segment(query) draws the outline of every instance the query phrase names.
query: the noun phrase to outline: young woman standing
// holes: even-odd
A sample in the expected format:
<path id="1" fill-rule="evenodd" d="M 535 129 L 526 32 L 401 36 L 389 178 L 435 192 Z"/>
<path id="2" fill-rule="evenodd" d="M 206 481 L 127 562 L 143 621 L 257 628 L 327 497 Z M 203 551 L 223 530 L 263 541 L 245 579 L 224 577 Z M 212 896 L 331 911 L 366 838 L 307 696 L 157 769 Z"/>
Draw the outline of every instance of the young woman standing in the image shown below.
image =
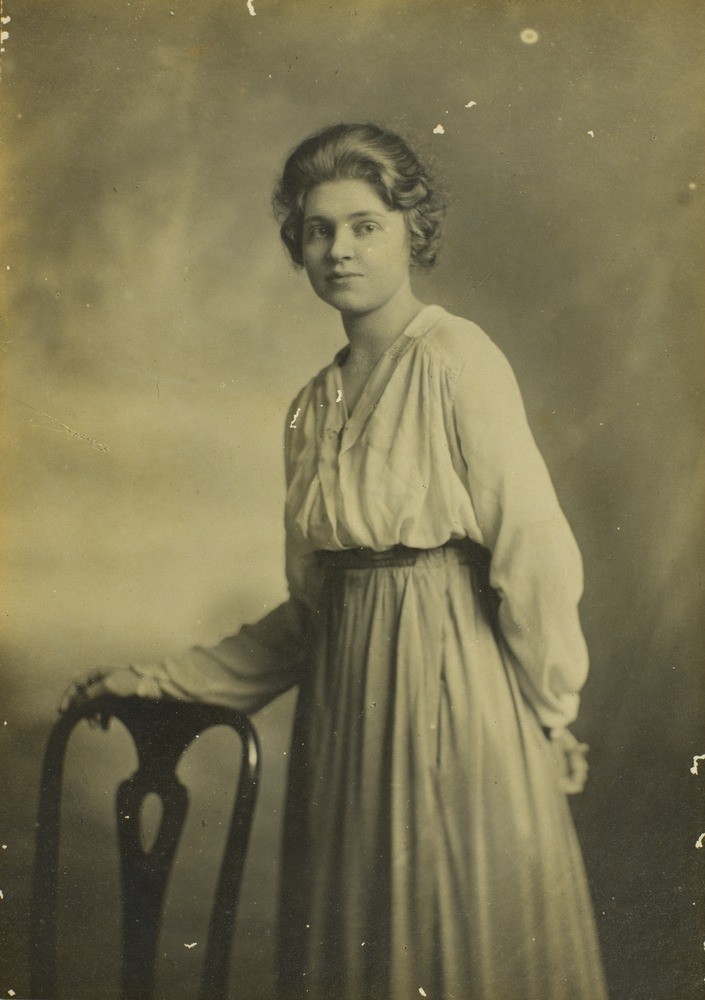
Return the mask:
<path id="1" fill-rule="evenodd" d="M 565 793 L 580 790 L 587 774 L 583 748 L 566 728 L 575 718 L 588 663 L 577 610 L 582 588 L 581 559 L 530 431 L 513 373 L 501 352 L 475 324 L 415 298 L 411 269 L 434 264 L 442 210 L 426 170 L 402 138 L 377 126 L 340 124 L 301 142 L 288 159 L 275 196 L 282 237 L 295 264 L 304 267 L 316 294 L 340 313 L 348 344 L 295 398 L 285 423 L 287 572 L 291 599 L 260 621 L 218 644 L 155 666 L 119 670 L 79 686 L 79 698 L 108 692 L 217 701 L 251 713 L 293 684 L 301 684 L 292 748 L 280 915 L 282 996 L 326 1000 L 600 1000 L 606 996 L 588 889 Z"/>

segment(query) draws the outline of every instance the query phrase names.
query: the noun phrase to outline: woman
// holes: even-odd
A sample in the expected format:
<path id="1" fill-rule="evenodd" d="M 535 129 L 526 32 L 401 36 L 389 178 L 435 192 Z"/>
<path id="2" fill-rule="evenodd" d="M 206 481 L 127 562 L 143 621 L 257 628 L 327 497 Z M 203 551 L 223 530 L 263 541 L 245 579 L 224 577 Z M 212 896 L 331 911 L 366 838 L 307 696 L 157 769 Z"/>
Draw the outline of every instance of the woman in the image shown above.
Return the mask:
<path id="1" fill-rule="evenodd" d="M 317 1000 L 400 1000 L 418 995 L 453 1000 L 601 1000 L 605 994 L 588 890 L 564 792 L 581 790 L 586 772 L 584 749 L 566 729 L 575 717 L 588 662 L 577 611 L 582 585 L 581 559 L 529 429 L 513 374 L 503 355 L 475 325 L 415 298 L 410 269 L 434 264 L 442 210 L 425 169 L 401 138 L 376 126 L 340 124 L 307 138 L 289 157 L 274 198 L 283 240 L 295 265 L 304 267 L 316 294 L 340 313 L 349 343 L 297 396 L 286 418 L 288 603 L 209 650 L 199 648 L 159 666 L 123 669 L 79 687 L 79 698 L 110 692 L 207 700 L 252 712 L 295 683 L 301 683 L 293 740 L 280 924 L 282 995 Z"/>

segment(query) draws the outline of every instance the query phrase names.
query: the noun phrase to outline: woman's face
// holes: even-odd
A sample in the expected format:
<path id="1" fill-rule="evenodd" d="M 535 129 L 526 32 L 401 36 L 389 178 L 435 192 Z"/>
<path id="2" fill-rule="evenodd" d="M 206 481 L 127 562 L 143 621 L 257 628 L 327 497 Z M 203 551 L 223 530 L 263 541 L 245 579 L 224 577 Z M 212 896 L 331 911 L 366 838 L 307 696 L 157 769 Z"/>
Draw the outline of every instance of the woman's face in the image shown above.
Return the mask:
<path id="1" fill-rule="evenodd" d="M 389 208 L 370 185 L 364 181 L 353 179 L 342 179 L 322 183 L 310 191 L 306 197 L 303 230 L 303 260 L 311 285 L 320 298 L 344 314 L 363 315 L 379 309 L 403 289 L 408 288 L 410 255 L 408 231 L 403 213 Z"/>

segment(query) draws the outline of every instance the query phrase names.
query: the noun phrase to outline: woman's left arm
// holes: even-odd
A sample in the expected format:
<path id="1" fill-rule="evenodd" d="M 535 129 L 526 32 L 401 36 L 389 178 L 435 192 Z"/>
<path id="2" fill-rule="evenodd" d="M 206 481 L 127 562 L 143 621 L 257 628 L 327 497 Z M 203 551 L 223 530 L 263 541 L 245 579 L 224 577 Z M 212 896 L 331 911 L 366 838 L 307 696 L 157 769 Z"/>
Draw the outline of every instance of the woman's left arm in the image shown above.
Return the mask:
<path id="1" fill-rule="evenodd" d="M 467 485 L 485 543 L 491 554 L 490 582 L 500 597 L 499 622 L 504 640 L 515 663 L 519 684 L 545 729 L 567 727 L 577 716 L 580 691 L 587 677 L 588 657 L 577 610 L 583 587 L 582 561 L 577 545 L 559 505 L 548 471 L 531 434 L 517 382 L 506 358 L 489 339 L 481 339 L 478 352 L 467 360 L 455 379 L 454 410 L 457 435 L 467 471 Z"/>

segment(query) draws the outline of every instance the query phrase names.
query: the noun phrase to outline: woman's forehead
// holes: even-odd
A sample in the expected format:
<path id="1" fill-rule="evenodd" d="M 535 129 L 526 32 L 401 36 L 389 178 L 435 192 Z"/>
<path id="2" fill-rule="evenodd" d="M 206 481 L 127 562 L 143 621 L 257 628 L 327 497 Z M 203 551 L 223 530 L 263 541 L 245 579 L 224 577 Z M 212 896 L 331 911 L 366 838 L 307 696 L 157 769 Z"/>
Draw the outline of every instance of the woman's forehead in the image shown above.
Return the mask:
<path id="1" fill-rule="evenodd" d="M 389 215 L 393 211 L 387 206 L 373 187 L 364 180 L 354 179 L 338 179 L 320 183 L 307 193 L 304 204 L 304 215 L 306 219 L 319 216 L 329 218 L 346 217 L 363 214 Z"/>

